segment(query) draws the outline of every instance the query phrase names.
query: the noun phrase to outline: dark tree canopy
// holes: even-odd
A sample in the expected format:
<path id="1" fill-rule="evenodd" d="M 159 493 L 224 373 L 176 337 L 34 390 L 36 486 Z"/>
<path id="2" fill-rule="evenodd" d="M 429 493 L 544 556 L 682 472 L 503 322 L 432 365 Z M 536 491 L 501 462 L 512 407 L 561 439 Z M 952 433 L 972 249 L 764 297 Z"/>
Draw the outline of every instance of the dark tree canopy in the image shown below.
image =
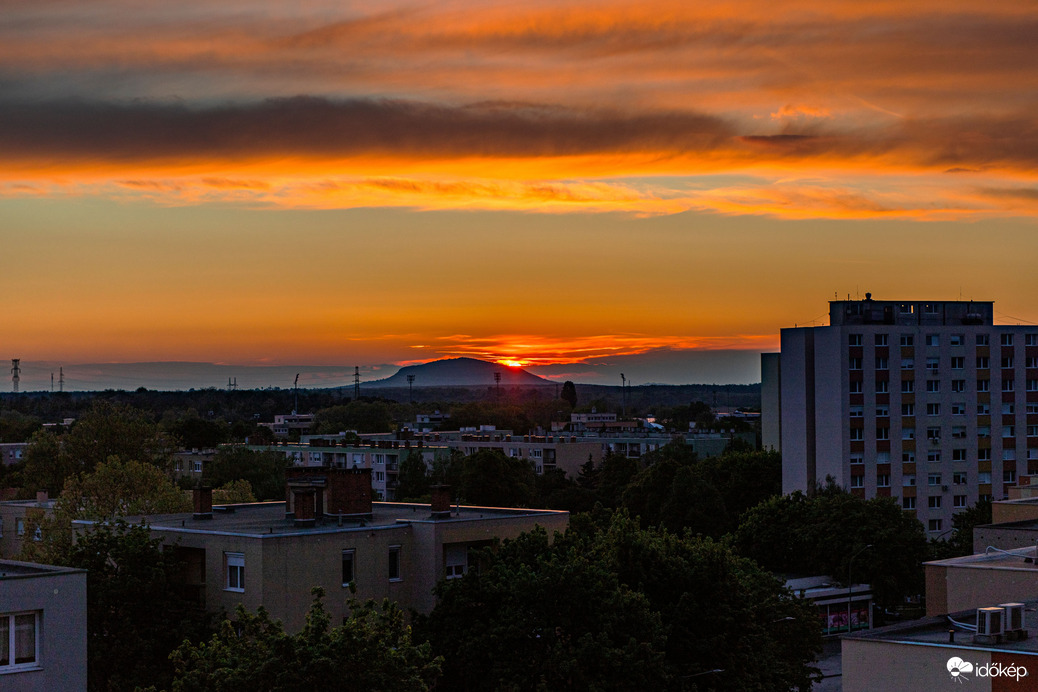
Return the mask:
<path id="1" fill-rule="evenodd" d="M 285 469 L 289 463 L 284 454 L 275 450 L 256 451 L 240 446 L 225 446 L 218 449 L 211 460 L 203 468 L 203 481 L 212 487 L 220 487 L 230 482 L 242 479 L 247 480 L 251 485 L 253 494 L 260 500 L 273 500 L 284 499 L 285 487 Z"/>
<path id="2" fill-rule="evenodd" d="M 429 689 L 439 674 L 440 660 L 433 657 L 429 643 L 415 644 L 401 612 L 387 601 L 380 606 L 354 603 L 351 617 L 341 626 L 332 628 L 322 603 L 323 589 L 314 588 L 314 600 L 301 633 L 288 635 L 277 621 L 273 621 L 262 606 L 255 615 L 238 606 L 234 624 L 226 620 L 209 641 L 198 645 L 186 642 L 170 655 L 177 672 L 172 689 L 176 692 L 238 692 L 245 689 L 263 692 L 312 692 L 316 690 L 334 690 L 340 692 L 423 692 Z"/>
<path id="3" fill-rule="evenodd" d="M 572 408 L 576 408 L 577 404 L 577 394 L 575 384 L 571 381 L 565 381 L 561 389 L 560 398 L 563 400 L 568 402 Z"/>
<path id="4" fill-rule="evenodd" d="M 536 496 L 536 475 L 529 461 L 506 456 L 498 450 L 481 450 L 462 459 L 460 478 L 462 496 L 468 504 L 497 507 L 510 507 L 529 506 Z"/>
<path id="5" fill-rule="evenodd" d="M 438 587 L 438 606 L 421 626 L 445 660 L 443 689 L 585 690 L 688 689 L 687 681 L 705 671 L 724 671 L 700 682 L 705 689 L 768 692 L 781 689 L 809 689 L 814 671 L 811 664 L 822 641 L 814 609 L 785 591 L 777 580 L 719 543 L 640 528 L 621 511 L 598 530 L 583 522 L 551 541 L 541 529 L 481 554 L 481 569 Z"/>

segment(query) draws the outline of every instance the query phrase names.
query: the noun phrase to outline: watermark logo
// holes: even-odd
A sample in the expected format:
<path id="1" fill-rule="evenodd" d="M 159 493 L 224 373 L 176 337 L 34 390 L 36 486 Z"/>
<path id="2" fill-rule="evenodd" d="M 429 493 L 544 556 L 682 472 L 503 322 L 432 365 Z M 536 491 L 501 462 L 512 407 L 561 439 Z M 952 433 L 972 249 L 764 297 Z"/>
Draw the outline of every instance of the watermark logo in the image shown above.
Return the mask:
<path id="1" fill-rule="evenodd" d="M 952 678 L 959 682 L 970 679 L 964 674 L 973 672 L 974 668 L 973 664 L 958 657 L 953 657 L 948 660 L 946 667 Z"/>
<path id="2" fill-rule="evenodd" d="M 959 657 L 953 657 L 947 660 L 946 669 L 954 681 L 961 682 L 970 680 L 967 674 L 973 674 L 979 678 L 1013 678 L 1018 682 L 1029 674 L 1026 667 L 1013 664 L 1007 665 L 996 663 L 976 664 L 966 661 Z"/>

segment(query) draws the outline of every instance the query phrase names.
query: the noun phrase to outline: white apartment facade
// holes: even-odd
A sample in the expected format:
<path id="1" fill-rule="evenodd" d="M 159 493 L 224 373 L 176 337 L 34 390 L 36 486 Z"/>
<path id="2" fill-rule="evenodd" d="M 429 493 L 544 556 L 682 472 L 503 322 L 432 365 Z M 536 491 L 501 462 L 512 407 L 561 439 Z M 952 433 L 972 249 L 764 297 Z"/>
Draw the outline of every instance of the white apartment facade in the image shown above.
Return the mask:
<path id="1" fill-rule="evenodd" d="M 896 496 L 906 511 L 914 511 L 932 536 L 952 529 L 951 516 L 984 498 L 1003 499 L 1022 476 L 1038 472 L 1038 325 L 994 325 L 992 302 L 960 301 L 876 301 L 867 293 L 865 301 L 830 301 L 830 326 L 782 329 L 780 353 L 762 355 L 763 443 L 783 453 L 783 493 L 823 485 L 828 477 L 861 497 Z"/>

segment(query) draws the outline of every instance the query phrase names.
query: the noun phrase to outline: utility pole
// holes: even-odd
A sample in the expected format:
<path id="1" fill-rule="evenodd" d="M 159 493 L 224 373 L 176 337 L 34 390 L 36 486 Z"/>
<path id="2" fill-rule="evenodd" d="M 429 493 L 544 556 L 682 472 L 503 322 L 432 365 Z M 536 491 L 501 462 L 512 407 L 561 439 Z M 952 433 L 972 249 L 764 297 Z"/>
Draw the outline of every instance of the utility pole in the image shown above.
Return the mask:
<path id="1" fill-rule="evenodd" d="M 416 376 L 413 374 L 407 374 L 406 377 L 409 387 L 409 404 L 413 405 L 413 383 Z"/>
<path id="2" fill-rule="evenodd" d="M 359 400 L 360 392 L 360 379 L 359 366 L 355 366 L 354 381 L 354 399 L 355 401 Z"/>

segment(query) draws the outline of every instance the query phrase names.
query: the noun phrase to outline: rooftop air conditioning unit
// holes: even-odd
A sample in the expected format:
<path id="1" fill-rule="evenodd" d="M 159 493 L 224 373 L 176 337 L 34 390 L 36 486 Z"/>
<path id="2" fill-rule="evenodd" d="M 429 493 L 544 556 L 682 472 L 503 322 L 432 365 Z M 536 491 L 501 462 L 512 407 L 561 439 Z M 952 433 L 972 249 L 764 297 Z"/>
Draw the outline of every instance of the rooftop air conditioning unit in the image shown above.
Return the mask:
<path id="1" fill-rule="evenodd" d="M 1000 607 L 983 607 L 976 610 L 977 631 L 973 642 L 980 644 L 995 644 L 1002 643 L 1004 636 L 1005 615 L 1006 611 Z"/>
<path id="2" fill-rule="evenodd" d="M 1005 631 L 1005 637 L 1007 641 L 1019 641 L 1027 638 L 1027 633 L 1024 622 L 1024 609 L 1025 607 L 1023 603 L 1004 603 L 997 606 L 1004 609 L 1006 613 L 1004 629 Z"/>

